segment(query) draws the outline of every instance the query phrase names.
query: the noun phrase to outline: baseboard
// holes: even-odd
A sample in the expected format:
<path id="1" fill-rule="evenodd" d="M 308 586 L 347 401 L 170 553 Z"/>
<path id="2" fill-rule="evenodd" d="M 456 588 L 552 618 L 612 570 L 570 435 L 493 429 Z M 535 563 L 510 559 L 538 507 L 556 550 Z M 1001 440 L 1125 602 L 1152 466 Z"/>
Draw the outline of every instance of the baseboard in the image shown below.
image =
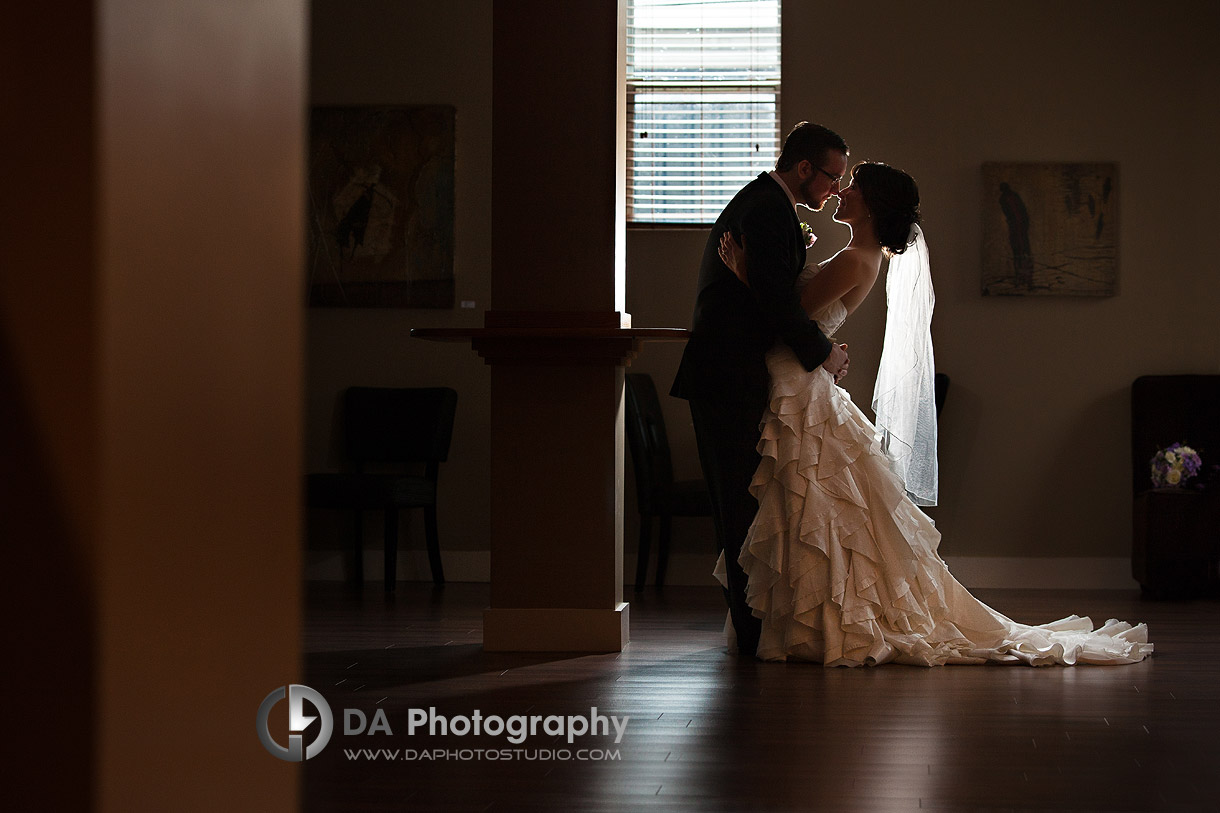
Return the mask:
<path id="1" fill-rule="evenodd" d="M 1125 557 L 1077 557 L 1055 558 L 991 557 L 951 557 L 945 560 L 955 577 L 969 588 L 1072 589 L 1137 589 L 1139 585 L 1132 576 L 1130 559 Z M 490 555 L 488 551 L 450 551 L 442 551 L 446 580 L 453 582 L 488 582 L 490 578 Z M 715 585 L 711 572 L 715 561 L 713 556 L 697 554 L 673 554 L 669 560 L 665 583 L 675 585 Z M 347 576 L 347 556 L 336 551 L 310 551 L 307 558 L 306 579 L 313 581 L 341 581 Z M 405 581 L 431 581 L 426 551 L 412 550 L 399 552 L 398 579 Z M 365 554 L 364 569 L 367 581 L 382 580 L 383 558 L 380 550 L 367 550 Z M 635 555 L 631 551 L 625 557 L 624 584 L 634 584 Z M 650 581 L 655 571 L 650 569 Z"/>
<path id="2" fill-rule="evenodd" d="M 950 570 L 961 583 L 970 588 L 1071 589 L 1136 589 L 1140 586 L 1131 575 L 1130 558 L 1082 557 L 1055 558 L 991 557 L 951 557 L 945 558 Z M 711 572 L 715 562 L 713 557 L 693 554 L 671 555 L 666 574 L 666 583 L 681 585 L 715 584 Z M 625 575 L 625 581 L 634 581 L 634 571 Z M 627 560 L 634 565 L 634 556 L 626 556 Z M 655 571 L 650 569 L 650 579 Z"/>
<path id="3" fill-rule="evenodd" d="M 986 557 L 947 557 L 946 561 L 952 573 L 965 585 L 978 588 L 1069 589 L 1139 589 L 1139 584 L 1131 574 L 1131 559 L 1127 557 L 1074 557 L 1052 558 Z"/>

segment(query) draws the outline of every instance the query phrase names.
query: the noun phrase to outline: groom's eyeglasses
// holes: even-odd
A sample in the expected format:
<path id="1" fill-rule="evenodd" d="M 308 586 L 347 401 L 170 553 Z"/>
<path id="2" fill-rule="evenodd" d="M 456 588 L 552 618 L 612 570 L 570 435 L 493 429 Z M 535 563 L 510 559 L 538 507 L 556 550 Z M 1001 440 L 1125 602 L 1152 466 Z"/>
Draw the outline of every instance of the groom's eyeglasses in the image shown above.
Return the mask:
<path id="1" fill-rule="evenodd" d="M 844 176 L 842 175 L 834 175 L 822 168 L 815 166 L 815 170 L 827 176 L 837 189 Z"/>

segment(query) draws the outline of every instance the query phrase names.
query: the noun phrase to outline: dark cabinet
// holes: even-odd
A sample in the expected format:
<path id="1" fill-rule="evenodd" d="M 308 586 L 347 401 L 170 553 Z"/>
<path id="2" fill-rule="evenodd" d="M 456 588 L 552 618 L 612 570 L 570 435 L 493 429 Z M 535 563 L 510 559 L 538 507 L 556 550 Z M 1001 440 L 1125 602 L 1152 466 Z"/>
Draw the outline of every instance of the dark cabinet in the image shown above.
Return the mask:
<path id="1" fill-rule="evenodd" d="M 1132 469 L 1133 501 L 1132 574 L 1150 597 L 1184 597 L 1220 593 L 1220 478 L 1214 475 L 1214 465 L 1220 462 L 1220 375 L 1141 376 L 1132 385 Z M 1199 453 L 1205 469 L 1199 478 L 1178 489 L 1152 489 L 1150 477 L 1150 461 L 1155 453 L 1175 442 L 1189 445 Z"/>

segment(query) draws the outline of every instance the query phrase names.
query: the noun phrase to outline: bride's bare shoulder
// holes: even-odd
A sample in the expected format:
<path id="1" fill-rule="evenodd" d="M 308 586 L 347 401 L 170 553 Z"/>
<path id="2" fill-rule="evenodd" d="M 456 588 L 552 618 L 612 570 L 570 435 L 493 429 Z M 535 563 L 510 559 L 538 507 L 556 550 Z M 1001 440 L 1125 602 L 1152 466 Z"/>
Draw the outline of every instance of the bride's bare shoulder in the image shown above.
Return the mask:
<path id="1" fill-rule="evenodd" d="M 832 270 L 836 276 L 850 276 L 860 282 L 876 276 L 879 264 L 869 253 L 847 246 L 820 265 L 823 270 Z"/>
<path id="2" fill-rule="evenodd" d="M 847 246 L 822 264 L 818 277 L 820 291 L 808 291 L 806 305 L 824 306 L 829 299 L 839 299 L 850 314 L 865 299 L 875 284 L 879 269 L 879 259 L 870 252 Z"/>

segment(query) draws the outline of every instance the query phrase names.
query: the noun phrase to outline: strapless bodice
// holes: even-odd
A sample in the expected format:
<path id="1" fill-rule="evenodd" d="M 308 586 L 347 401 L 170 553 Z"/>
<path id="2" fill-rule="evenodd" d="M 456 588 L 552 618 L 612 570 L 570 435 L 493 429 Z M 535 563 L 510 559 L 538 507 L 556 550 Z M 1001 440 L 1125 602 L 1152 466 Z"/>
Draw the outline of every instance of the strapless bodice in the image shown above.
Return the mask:
<path id="1" fill-rule="evenodd" d="M 848 313 L 841 300 L 835 300 L 811 316 L 818 324 L 823 334 L 830 337 L 841 327 L 846 320 Z M 822 269 L 815 263 L 810 263 L 802 271 L 795 282 L 799 292 Z"/>

